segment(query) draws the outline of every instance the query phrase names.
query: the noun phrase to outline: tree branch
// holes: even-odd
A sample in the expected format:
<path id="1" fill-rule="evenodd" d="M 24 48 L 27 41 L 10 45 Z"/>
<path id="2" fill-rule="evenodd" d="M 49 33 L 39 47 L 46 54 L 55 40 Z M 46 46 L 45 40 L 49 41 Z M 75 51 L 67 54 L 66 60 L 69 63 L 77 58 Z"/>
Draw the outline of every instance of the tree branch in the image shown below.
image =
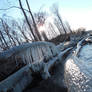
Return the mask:
<path id="1" fill-rule="evenodd" d="M 0 9 L 0 11 L 4 11 L 14 8 L 21 9 L 21 8 L 16 6 L 12 6 L 4 9 Z M 29 10 L 22 8 L 26 11 L 29 12 Z"/>

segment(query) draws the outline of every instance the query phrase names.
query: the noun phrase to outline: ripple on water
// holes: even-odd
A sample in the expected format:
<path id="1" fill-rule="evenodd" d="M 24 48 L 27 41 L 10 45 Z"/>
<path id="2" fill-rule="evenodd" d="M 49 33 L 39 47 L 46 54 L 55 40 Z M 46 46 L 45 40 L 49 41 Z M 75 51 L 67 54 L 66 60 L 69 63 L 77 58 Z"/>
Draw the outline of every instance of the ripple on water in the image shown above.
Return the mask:
<path id="1" fill-rule="evenodd" d="M 81 50 L 78 58 L 76 57 L 75 56 L 68 59 L 65 65 L 65 81 L 69 89 L 69 92 L 92 92 L 92 45 L 85 45 Z"/>

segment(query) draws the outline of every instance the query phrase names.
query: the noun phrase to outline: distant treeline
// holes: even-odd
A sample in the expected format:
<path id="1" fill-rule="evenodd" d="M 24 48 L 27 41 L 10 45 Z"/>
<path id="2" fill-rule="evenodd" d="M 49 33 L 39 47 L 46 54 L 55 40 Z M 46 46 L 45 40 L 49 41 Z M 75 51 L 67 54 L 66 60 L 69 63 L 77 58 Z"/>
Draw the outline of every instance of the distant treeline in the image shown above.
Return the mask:
<path id="1" fill-rule="evenodd" d="M 66 40 L 67 34 L 70 33 L 72 34 L 72 31 L 68 23 L 69 22 L 63 22 L 63 21 L 59 13 L 58 6 L 53 5 L 52 10 L 53 16 L 54 14 L 53 23 L 49 21 L 48 23 L 47 19 L 51 16 L 46 12 L 40 11 L 36 13 L 33 14 L 29 5 L 28 0 L 26 0 L 26 5 L 27 3 L 28 10 L 24 9 L 23 4 L 22 6 L 22 2 L 21 0 L 17 0 L 19 1 L 19 6 L 20 4 L 19 10 L 20 8 L 24 16 L 24 18 L 23 19 L 15 20 L 11 17 L 7 16 L 5 16 L 2 18 L 0 18 L 0 51 L 8 49 L 14 46 L 15 46 L 25 43 L 37 41 L 48 41 L 55 38 L 60 35 L 61 36 L 63 37 L 59 38 L 63 40 L 62 41 Z M 41 31 L 40 31 L 39 27 L 43 27 L 45 28 Z M 81 29 L 84 30 L 86 29 Z"/>

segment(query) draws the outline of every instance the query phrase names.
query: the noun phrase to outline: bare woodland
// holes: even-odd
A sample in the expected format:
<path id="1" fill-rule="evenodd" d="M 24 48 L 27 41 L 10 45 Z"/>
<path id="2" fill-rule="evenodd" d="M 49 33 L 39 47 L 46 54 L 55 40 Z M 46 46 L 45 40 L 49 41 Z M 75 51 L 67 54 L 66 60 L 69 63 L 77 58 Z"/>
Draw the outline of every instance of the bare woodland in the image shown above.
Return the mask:
<path id="1" fill-rule="evenodd" d="M 28 0 L 26 0 L 26 3 L 28 8 L 27 10 L 22 6 L 22 2 L 23 1 L 19 0 L 19 3 L 20 7 L 11 7 L 8 9 L 12 8 L 16 8 L 21 9 L 22 12 L 24 16 L 24 19 L 20 20 L 22 21 L 17 21 L 13 19 L 10 17 L 0 18 L 0 26 L 1 24 L 0 29 L 0 49 L 3 50 L 9 49 L 11 47 L 19 45 L 23 43 L 30 42 L 39 41 L 46 40 L 46 41 L 58 35 L 65 34 L 66 37 L 67 31 L 67 30 L 71 30 L 69 31 L 72 32 L 68 23 L 64 24 L 58 10 L 58 6 L 54 7 L 53 5 L 53 13 L 55 17 L 54 21 L 54 25 L 55 25 L 58 31 L 58 34 L 54 29 L 53 23 L 52 25 L 50 22 L 48 29 L 49 30 L 51 31 L 48 31 L 49 39 L 45 31 L 40 32 L 38 28 L 39 25 L 44 25 L 46 20 L 48 16 L 45 12 L 37 11 L 39 12 L 34 14 L 31 12 L 31 8 L 30 8 Z M 1 10 L 3 10 L 2 8 Z"/>

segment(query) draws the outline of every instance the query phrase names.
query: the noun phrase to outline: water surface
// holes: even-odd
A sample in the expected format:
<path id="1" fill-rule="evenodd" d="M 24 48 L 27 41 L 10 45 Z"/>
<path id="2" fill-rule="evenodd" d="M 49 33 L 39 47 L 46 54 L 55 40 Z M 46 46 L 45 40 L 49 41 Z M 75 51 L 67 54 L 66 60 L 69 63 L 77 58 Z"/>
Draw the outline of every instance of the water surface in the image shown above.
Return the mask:
<path id="1" fill-rule="evenodd" d="M 65 81 L 68 87 L 69 91 L 70 92 L 92 92 L 92 45 L 85 45 L 85 47 L 84 45 L 82 49 L 81 47 L 81 50 L 79 54 L 79 57 L 73 56 L 69 58 L 66 62 L 65 67 Z"/>

